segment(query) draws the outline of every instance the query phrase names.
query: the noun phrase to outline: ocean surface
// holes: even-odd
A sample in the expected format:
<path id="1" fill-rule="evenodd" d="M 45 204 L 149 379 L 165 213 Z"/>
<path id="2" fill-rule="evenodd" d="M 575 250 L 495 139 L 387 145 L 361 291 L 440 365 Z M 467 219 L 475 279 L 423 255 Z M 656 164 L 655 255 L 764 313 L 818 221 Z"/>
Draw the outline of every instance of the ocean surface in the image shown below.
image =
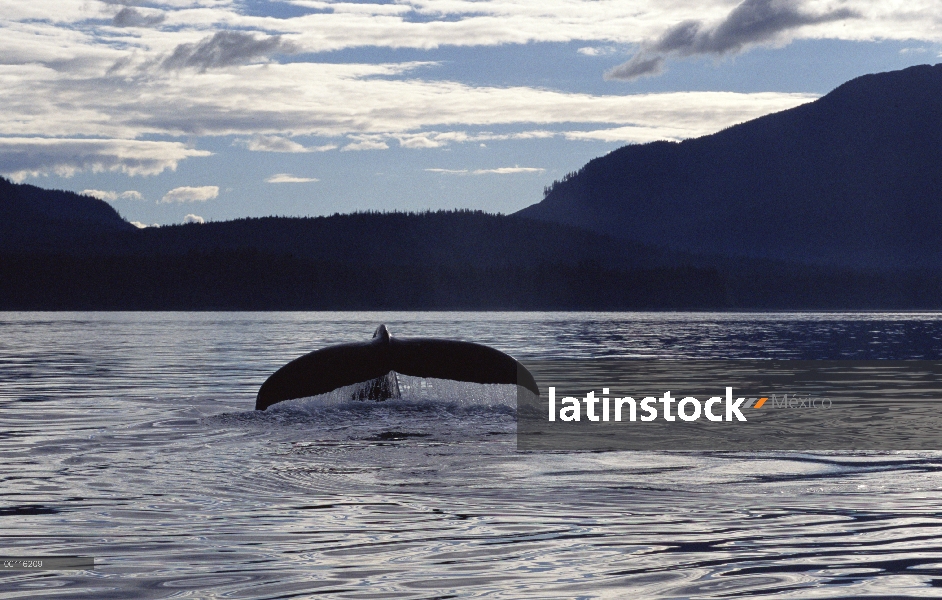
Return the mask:
<path id="1" fill-rule="evenodd" d="M 848 453 L 517 452 L 512 399 L 451 392 L 388 403 L 334 403 L 312 399 L 254 412 L 254 395 L 267 376 L 287 361 L 326 344 L 368 339 L 381 322 L 395 335 L 460 338 L 491 345 L 522 359 L 617 357 L 721 358 L 942 359 L 942 314 L 925 313 L 0 313 L 0 555 L 92 555 L 94 571 L 0 571 L 0 598 L 533 598 L 942 597 L 942 452 Z"/>

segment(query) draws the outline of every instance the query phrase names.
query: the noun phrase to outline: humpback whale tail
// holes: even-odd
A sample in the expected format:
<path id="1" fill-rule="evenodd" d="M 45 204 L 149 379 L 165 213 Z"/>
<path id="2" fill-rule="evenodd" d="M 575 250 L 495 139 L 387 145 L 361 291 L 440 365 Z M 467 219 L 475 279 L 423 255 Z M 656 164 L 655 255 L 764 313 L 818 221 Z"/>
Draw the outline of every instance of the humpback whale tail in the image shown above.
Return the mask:
<path id="1" fill-rule="evenodd" d="M 363 384 L 353 395 L 355 400 L 383 400 L 400 396 L 396 373 L 415 377 L 446 379 L 485 384 L 518 384 L 539 395 L 539 389 L 532 375 L 512 357 L 488 346 L 462 341 L 428 338 L 401 339 L 392 337 L 384 325 L 380 325 L 369 342 L 342 344 L 320 349 L 298 358 L 281 367 L 264 382 L 257 395 L 255 410 L 264 410 L 280 401 L 320 395 L 348 385 Z"/>

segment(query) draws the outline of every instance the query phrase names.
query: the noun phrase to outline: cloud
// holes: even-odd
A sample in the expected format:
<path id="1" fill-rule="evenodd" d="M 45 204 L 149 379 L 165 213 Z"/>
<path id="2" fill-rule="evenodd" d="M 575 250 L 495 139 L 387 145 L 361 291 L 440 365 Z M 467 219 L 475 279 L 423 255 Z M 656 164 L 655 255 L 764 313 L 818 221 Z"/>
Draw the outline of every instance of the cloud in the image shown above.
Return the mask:
<path id="1" fill-rule="evenodd" d="M 186 224 L 192 223 L 201 224 L 205 223 L 205 219 L 203 217 L 193 214 L 187 214 L 184 218 L 183 223 Z"/>
<path id="2" fill-rule="evenodd" d="M 405 43 L 404 33 L 419 25 L 427 41 L 445 40 L 440 28 L 477 27 L 503 31 L 521 19 L 529 29 L 543 19 L 577 18 L 573 27 L 600 28 L 579 45 L 608 46 L 608 36 L 634 39 L 643 33 L 651 39 L 690 13 L 670 3 L 642 3 L 630 11 L 604 2 L 581 4 L 582 16 L 574 6 L 551 4 L 538 9 L 517 3 L 482 2 L 449 4 L 435 0 L 429 4 L 407 3 L 426 23 L 399 22 L 402 12 L 368 15 L 325 12 L 347 8 L 324 4 L 318 14 L 280 19 L 241 14 L 245 5 L 217 3 L 174 11 L 167 1 L 165 28 L 128 30 L 87 24 L 88 13 L 75 13 L 75 27 L 57 26 L 42 20 L 0 25 L 4 35 L 0 35 L 0 136 L 59 138 L 166 139 L 194 140 L 202 136 L 231 136 L 253 151 L 302 153 L 332 146 L 305 147 L 306 139 L 331 138 L 348 151 L 389 148 L 433 148 L 472 141 L 477 131 L 506 126 L 534 129 L 632 126 L 661 128 L 671 136 L 680 127 L 691 136 L 715 131 L 735 123 L 793 106 L 814 98 L 795 94 L 759 95 L 598 94 L 563 92 L 539 87 L 471 85 L 428 77 L 429 62 L 384 64 L 328 63 L 323 55 L 315 62 L 266 63 L 184 73 L 137 67 L 148 61 L 157 65 L 187 43 L 191 51 L 215 37 L 212 31 L 224 27 L 243 27 L 239 39 L 263 40 L 281 31 L 285 41 L 320 32 L 325 36 L 337 34 L 346 47 L 374 39 L 376 46 Z M 730 3 L 704 5 L 697 15 L 709 23 L 721 21 L 730 12 Z M 367 19 L 358 33 L 334 31 L 352 17 Z M 123 58 L 130 65 L 120 73 L 107 75 L 108 67 Z M 481 15 L 507 17 L 501 27 L 477 19 Z M 605 11 L 622 14 L 612 23 L 601 17 Z M 460 15 L 461 23 L 444 20 L 443 14 Z M 646 15 L 643 20 L 625 21 L 634 12 Z M 470 130 L 464 137 L 445 135 L 461 129 Z M 496 134 L 473 142 L 503 139 Z M 571 36 L 565 26 L 555 30 Z"/>
<path id="3" fill-rule="evenodd" d="M 363 140 L 355 143 L 351 143 L 341 148 L 341 151 L 343 151 L 383 150 L 390 148 L 385 142 L 373 140 Z"/>
<path id="4" fill-rule="evenodd" d="M 457 170 L 452 169 L 436 168 L 426 168 L 425 171 L 428 172 L 445 174 L 460 175 L 466 175 L 470 173 L 470 171 L 465 169 Z"/>
<path id="5" fill-rule="evenodd" d="M 504 167 L 492 169 L 480 169 L 473 172 L 475 175 L 490 174 L 508 174 L 531 173 L 541 173 L 546 170 L 542 168 L 519 167 L 515 166 L 516 167 Z"/>
<path id="6" fill-rule="evenodd" d="M 178 45 L 170 56 L 161 63 L 164 68 L 169 70 L 187 68 L 195 68 L 202 71 L 212 68 L 228 67 L 256 62 L 277 53 L 288 54 L 296 53 L 301 49 L 293 42 L 283 40 L 280 35 L 258 38 L 254 34 L 237 31 L 219 31 L 197 43 L 187 43 Z"/>
<path id="7" fill-rule="evenodd" d="M 558 132 L 543 130 L 524 131 L 498 134 L 490 132 L 469 133 L 465 131 L 448 131 L 440 132 L 436 131 L 424 132 L 420 134 L 412 134 L 405 136 L 400 135 L 392 136 L 399 139 L 401 146 L 411 148 L 432 148 L 441 147 L 453 142 L 460 143 L 492 141 L 536 139 L 546 139 L 558 136 Z"/>
<path id="8" fill-rule="evenodd" d="M 628 61 L 617 66 L 605 73 L 604 78 L 608 80 L 632 80 L 642 76 L 661 74 L 664 70 L 665 59 L 661 56 L 648 56 L 644 52 L 640 52 Z"/>
<path id="9" fill-rule="evenodd" d="M 602 56 L 611 54 L 615 52 L 615 48 L 611 47 L 590 47 L 581 47 L 577 49 L 577 53 L 587 56 Z"/>
<path id="10" fill-rule="evenodd" d="M 179 161 L 192 157 L 211 156 L 211 152 L 191 149 L 179 142 L 126 140 L 118 139 L 80 139 L 0 137 L 0 172 L 17 181 L 23 181 L 26 177 L 53 174 L 69 177 L 80 171 L 103 172 L 119 171 L 134 176 L 156 175 L 168 169 L 175 170 Z"/>
<path id="11" fill-rule="evenodd" d="M 113 191 L 106 191 L 91 189 L 86 189 L 81 192 L 81 194 L 92 197 L 111 202 L 121 199 L 127 199 L 142 200 L 144 196 L 139 192 L 134 190 L 130 190 L 120 193 Z"/>
<path id="12" fill-rule="evenodd" d="M 301 183 L 316 182 L 320 180 L 316 178 L 310 178 L 298 177 L 285 173 L 277 174 L 271 176 L 265 180 L 268 183 Z"/>
<path id="13" fill-rule="evenodd" d="M 305 52 L 326 52 L 361 47 L 430 49 L 447 46 L 492 46 L 540 42 L 559 43 L 576 42 L 583 47 L 632 44 L 655 39 L 673 25 L 692 17 L 710 24 L 722 21 L 736 4 L 735 0 L 712 0 L 707 2 L 644 0 L 625 2 L 604 2 L 580 0 L 551 0 L 547 2 L 525 2 L 501 0 L 397 0 L 394 4 L 377 0 L 362 2 L 319 0 L 287 0 L 298 9 L 296 16 L 272 18 L 272 14 L 257 14 L 262 3 L 223 0 L 192 2 L 162 0 L 158 2 L 126 2 L 130 4 L 161 6 L 170 25 L 160 32 L 167 36 L 141 45 L 160 46 L 163 53 L 174 50 L 168 41 L 193 43 L 193 32 L 227 29 L 287 36 Z M 940 32 L 939 3 L 932 0 L 909 0 L 905 2 L 864 2 L 860 0 L 808 0 L 819 12 L 834 6 L 855 6 L 866 15 L 866 20 L 799 33 L 803 36 L 866 40 L 883 39 L 939 40 Z M 89 18 L 81 3 L 58 3 L 54 12 L 49 9 L 50 1 L 5 5 L 4 19 L 51 19 L 81 23 Z"/>
<path id="14" fill-rule="evenodd" d="M 531 130 L 529 131 L 497 134 L 490 132 L 469 133 L 465 131 L 430 131 L 413 134 L 397 134 L 390 136 L 398 139 L 401 147 L 410 148 L 436 148 L 444 146 L 452 142 L 475 142 L 497 140 L 551 138 L 558 135 L 554 132 L 545 130 Z"/>
<path id="15" fill-rule="evenodd" d="M 449 129 L 531 124 L 546 128 L 554 124 L 572 124 L 661 126 L 672 130 L 683 124 L 693 135 L 714 132 L 724 127 L 814 99 L 802 94 L 739 94 L 734 96 L 711 92 L 616 95 L 565 92 L 524 86 L 502 87 L 415 78 L 413 71 L 426 67 L 428 63 L 371 64 L 298 62 L 247 66 L 185 75 L 155 70 L 119 76 L 103 76 L 109 63 L 103 62 L 97 72 L 71 71 L 62 73 L 38 64 L 0 65 L 0 136 L 139 138 L 146 135 L 194 138 L 201 136 L 233 136 L 245 140 L 238 143 L 260 149 L 299 150 L 301 136 L 344 138 L 349 150 L 386 148 L 401 139 L 409 146 L 457 143 L 471 139 L 446 138 Z M 0 35 L 0 57 L 6 42 Z"/>
<path id="16" fill-rule="evenodd" d="M 740 52 L 749 46 L 780 41 L 785 34 L 804 26 L 849 19 L 860 16 L 858 12 L 845 8 L 830 10 L 818 13 L 805 12 L 800 6 L 798 0 L 745 0 L 731 11 L 723 21 L 711 26 L 700 20 L 685 20 L 669 28 L 656 40 L 645 42 L 639 52 L 628 61 L 613 68 L 605 74 L 606 79 L 631 80 L 641 76 L 657 74 L 663 71 L 663 66 L 666 56 L 721 55 Z"/>
<path id="17" fill-rule="evenodd" d="M 268 135 L 257 135 L 248 140 L 238 140 L 237 144 L 242 146 L 252 151 L 292 153 L 321 152 L 332 150 L 338 147 L 332 144 L 318 146 L 308 147 L 283 137 Z"/>
<path id="18" fill-rule="evenodd" d="M 515 166 L 513 167 L 505 167 L 490 169 L 482 169 L 472 170 L 462 169 L 458 170 L 438 168 L 428 168 L 424 170 L 429 172 L 453 175 L 478 175 L 497 174 L 504 175 L 509 174 L 532 173 L 541 173 L 546 171 L 542 168 L 522 167 Z"/>
<path id="19" fill-rule="evenodd" d="M 652 94 L 604 95 L 564 92 L 522 86 L 510 87 L 473 86 L 454 82 L 391 78 L 411 66 L 294 63 L 251 66 L 186 77 L 157 73 L 142 81 L 119 78 L 70 79 L 53 76 L 34 66 L 23 67 L 31 78 L 3 78 L 4 66 L 0 69 L 0 105 L 0 135 L 113 136 L 248 136 L 238 144 L 261 151 L 311 151 L 294 140 L 298 136 L 347 137 L 345 151 L 389 148 L 390 140 L 401 140 L 405 147 L 430 147 L 455 143 L 510 139 L 522 134 L 463 133 L 455 128 L 486 128 L 534 123 L 540 127 L 584 123 L 596 125 L 661 127 L 672 132 L 681 126 L 689 132 L 686 137 L 711 133 L 730 125 L 813 100 L 816 95 L 785 93 L 677 92 Z M 175 142 L 132 142 L 141 147 L 147 144 L 177 144 L 175 153 L 206 156 Z M 62 103 L 69 103 L 70 111 L 61 110 Z"/>
<path id="20" fill-rule="evenodd" d="M 321 9 L 320 13 L 293 19 L 290 26 L 298 35 L 294 38 L 309 51 L 327 51 L 360 46 L 431 49 L 443 46 L 473 46 L 573 41 L 636 42 L 639 28 L 646 33 L 650 21 L 668 23 L 686 8 L 680 2 L 658 2 L 654 0 L 639 0 L 624 3 L 559 0 L 538 3 L 530 2 L 443 0 L 409 0 L 392 4 L 292 0 L 292 4 Z"/>
<path id="21" fill-rule="evenodd" d="M 116 14 L 112 20 L 112 25 L 116 27 L 150 27 L 162 23 L 166 18 L 163 13 L 153 13 L 145 14 L 134 8 L 125 6 Z"/>
<path id="22" fill-rule="evenodd" d="M 442 146 L 445 144 L 440 141 L 432 139 L 426 135 L 422 134 L 417 135 L 398 137 L 400 146 L 404 148 L 416 149 L 437 148 Z"/>
<path id="23" fill-rule="evenodd" d="M 143 6 L 149 3 L 148 0 L 98 0 L 106 4 L 126 6 Z"/>
<path id="24" fill-rule="evenodd" d="M 219 192 L 219 186 L 200 186 L 198 187 L 184 186 L 175 188 L 167 192 L 158 203 L 204 202 L 217 197 Z"/>
<path id="25" fill-rule="evenodd" d="M 671 127 L 659 126 L 655 127 L 645 126 L 624 126 L 626 127 L 609 128 L 583 131 L 570 131 L 562 132 L 562 136 L 568 140 L 581 141 L 600 141 L 610 143 L 632 143 L 639 144 L 662 140 L 679 141 L 690 137 L 690 131 L 682 127 Z"/>
<path id="26" fill-rule="evenodd" d="M 736 4 L 735 0 L 713 0 L 706 2 L 647 0 L 608 2 L 577 0 L 551 0 L 547 2 L 527 2 L 500 0 L 398 0 L 394 3 L 315 0 L 288 0 L 289 4 L 300 8 L 293 17 L 258 14 L 264 3 L 223 0 L 162 0 L 158 2 L 106 0 L 113 5 L 159 6 L 165 11 L 167 26 L 159 31 L 141 31 L 120 40 L 102 39 L 96 35 L 83 36 L 89 44 L 102 46 L 117 40 L 114 50 L 133 48 L 166 56 L 180 43 L 195 44 L 194 34 L 229 29 L 259 35 L 285 35 L 304 52 L 325 52 L 361 47 L 430 49 L 448 46 L 492 46 L 540 42 L 557 43 L 577 42 L 581 47 L 632 44 L 655 39 L 669 27 L 692 17 L 707 23 L 721 22 Z M 942 20 L 937 0 L 909 0 L 905 2 L 864 2 L 860 0 L 809 0 L 809 7 L 853 6 L 865 16 L 861 19 L 831 26 L 822 24 L 796 32 L 800 36 L 863 40 L 886 39 L 940 41 Z M 88 33 L 94 25 L 88 18 L 98 10 L 105 14 L 98 3 L 44 1 L 4 3 L 4 25 L 14 22 L 28 23 L 32 27 L 69 27 Z M 44 52 L 72 51 L 71 47 L 45 45 Z"/>
<path id="27" fill-rule="evenodd" d="M 82 195 L 89 196 L 100 200 L 109 201 L 114 201 L 118 199 L 118 194 L 113 191 L 106 191 L 91 189 L 86 189 L 81 192 Z"/>
<path id="28" fill-rule="evenodd" d="M 140 229 L 146 228 L 149 227 L 145 224 L 137 221 L 131 221 L 130 224 Z"/>
<path id="29" fill-rule="evenodd" d="M 599 141 L 609 143 L 645 143 L 660 140 L 678 141 L 692 137 L 697 137 L 716 131 L 707 127 L 705 122 L 698 125 L 678 123 L 653 123 L 646 125 L 630 125 L 621 127 L 597 129 L 552 131 L 542 130 L 524 131 L 506 134 L 497 134 L 489 133 L 471 134 L 464 132 L 447 132 L 434 134 L 437 139 L 446 139 L 459 142 L 474 142 L 484 140 L 497 140 L 563 138 L 572 141 Z M 429 168 L 424 171 L 456 174 L 472 174 L 473 171 Z M 486 144 L 480 142 L 479 146 L 486 148 Z M 734 125 L 738 122 L 730 122 L 729 125 Z M 723 115 L 724 120 L 730 115 Z"/>

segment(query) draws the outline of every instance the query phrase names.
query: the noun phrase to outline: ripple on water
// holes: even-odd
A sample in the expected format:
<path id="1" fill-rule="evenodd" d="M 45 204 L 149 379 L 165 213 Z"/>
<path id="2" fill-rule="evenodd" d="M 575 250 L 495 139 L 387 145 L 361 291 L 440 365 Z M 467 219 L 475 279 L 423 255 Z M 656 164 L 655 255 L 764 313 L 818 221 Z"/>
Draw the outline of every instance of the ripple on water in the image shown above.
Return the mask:
<path id="1" fill-rule="evenodd" d="M 520 598 L 573 597 L 932 596 L 942 580 L 940 453 L 517 453 L 513 404 L 492 391 L 421 389 L 403 401 L 378 404 L 303 399 L 262 412 L 251 411 L 259 384 L 282 363 L 322 345 L 366 337 L 382 321 L 398 334 L 476 339 L 525 358 L 616 356 L 773 356 L 785 358 L 939 358 L 942 323 L 937 315 L 748 315 L 495 313 L 73 314 L 7 313 L 0 321 L 0 530 L 7 552 L 95 556 L 95 572 L 0 573 L 0 596 L 12 598 L 269 598 L 280 597 L 417 598 L 467 596 Z"/>

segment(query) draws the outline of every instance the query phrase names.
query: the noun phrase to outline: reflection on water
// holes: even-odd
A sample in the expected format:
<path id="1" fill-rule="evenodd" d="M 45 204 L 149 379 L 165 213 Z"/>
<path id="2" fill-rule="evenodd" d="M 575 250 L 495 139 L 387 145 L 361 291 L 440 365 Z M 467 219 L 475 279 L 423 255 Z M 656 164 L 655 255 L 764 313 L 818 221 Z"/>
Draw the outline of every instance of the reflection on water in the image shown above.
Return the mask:
<path id="1" fill-rule="evenodd" d="M 942 581 L 941 453 L 833 454 L 771 453 L 516 453 L 513 409 L 482 392 L 479 400 L 338 404 L 296 403 L 262 413 L 251 411 L 259 384 L 283 362 L 325 344 L 366 339 L 381 321 L 396 334 L 472 339 L 529 359 L 611 356 L 942 359 L 942 316 L 930 314 L 823 314 L 305 313 L 225 314 L 199 313 L 95 314 L 0 313 L 0 529 L 5 553 L 91 555 L 98 561 L 95 572 L 0 573 L 0 593 L 6 598 L 282 598 L 322 596 L 343 598 L 532 597 L 848 597 L 864 595 L 935 596 Z"/>

